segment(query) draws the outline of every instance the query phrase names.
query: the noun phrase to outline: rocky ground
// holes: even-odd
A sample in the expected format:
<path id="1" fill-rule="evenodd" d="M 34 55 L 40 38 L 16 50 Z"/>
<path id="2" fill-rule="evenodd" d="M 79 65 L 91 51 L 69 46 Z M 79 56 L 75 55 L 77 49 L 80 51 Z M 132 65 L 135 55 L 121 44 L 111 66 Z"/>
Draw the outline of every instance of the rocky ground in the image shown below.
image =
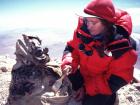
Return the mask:
<path id="1" fill-rule="evenodd" d="M 140 84 L 136 83 L 132 83 L 134 84 L 130 84 L 126 86 L 121 88 L 118 92 L 118 100 L 116 100 L 116 105 L 140 105 Z"/>
<path id="2" fill-rule="evenodd" d="M 8 96 L 8 92 L 9 86 L 11 79 L 11 71 L 12 67 L 15 62 L 15 60 L 8 58 L 10 57 L 4 56 L 0 56 L 0 105 L 4 105 L 6 101 Z"/>
<path id="3" fill-rule="evenodd" d="M 5 73 L 0 73 L 0 105 L 4 105 L 6 102 L 8 95 L 9 91 L 8 91 L 11 78 L 11 76 L 10 72 L 3 72 Z"/>
<path id="4" fill-rule="evenodd" d="M 12 66 L 15 62 L 16 61 L 8 58 L 9 57 L 3 56 L 5 57 L 0 57 L 0 105 L 4 105 L 6 102 L 8 96 L 8 92 L 9 86 L 11 79 L 11 70 Z M 116 104 L 114 105 L 140 105 L 140 83 L 133 83 L 121 88 L 118 92 L 118 99 L 116 100 Z"/>

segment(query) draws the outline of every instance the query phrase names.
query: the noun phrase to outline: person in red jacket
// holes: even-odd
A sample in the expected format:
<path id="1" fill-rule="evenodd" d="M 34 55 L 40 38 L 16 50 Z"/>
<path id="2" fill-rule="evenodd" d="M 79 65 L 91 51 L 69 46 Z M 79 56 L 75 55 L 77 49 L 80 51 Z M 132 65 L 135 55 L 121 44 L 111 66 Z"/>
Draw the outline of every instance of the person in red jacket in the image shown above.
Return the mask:
<path id="1" fill-rule="evenodd" d="M 132 25 L 131 18 L 127 12 L 119 9 L 115 8 L 111 0 L 93 0 L 85 7 L 84 12 L 89 15 L 85 17 L 81 16 L 79 18 L 78 26 L 74 32 L 73 40 L 68 41 L 62 58 L 62 64 L 61 66 L 63 71 L 69 72 L 68 76 L 72 83 L 73 88 L 76 92 L 76 96 L 77 100 L 82 98 L 82 105 L 113 105 L 115 101 L 116 95 L 116 91 L 126 84 L 130 83 L 133 78 L 134 63 L 135 65 L 137 58 L 136 52 L 133 48 L 130 37 L 132 29 Z"/>

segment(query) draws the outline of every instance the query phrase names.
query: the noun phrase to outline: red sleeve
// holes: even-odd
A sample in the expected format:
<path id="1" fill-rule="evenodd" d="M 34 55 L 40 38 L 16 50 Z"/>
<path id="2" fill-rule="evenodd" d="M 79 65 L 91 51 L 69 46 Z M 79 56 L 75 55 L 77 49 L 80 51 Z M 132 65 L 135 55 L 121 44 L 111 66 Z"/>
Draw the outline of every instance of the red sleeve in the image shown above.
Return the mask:
<path id="1" fill-rule="evenodd" d="M 129 51 L 122 55 L 120 58 L 112 60 L 112 61 L 110 65 L 110 73 L 114 75 L 118 76 L 125 80 L 126 82 L 130 82 L 133 78 L 134 63 L 135 65 L 137 58 L 137 56 L 136 51 L 132 49 L 132 50 Z"/>
<path id="2" fill-rule="evenodd" d="M 77 48 L 79 41 L 79 40 L 76 35 L 76 30 L 74 33 L 73 39 L 67 42 L 67 46 L 69 46 L 74 50 L 70 51 L 66 51 L 67 53 L 64 52 L 64 54 L 62 58 L 62 63 L 61 68 L 64 69 L 62 68 L 66 65 L 71 65 L 74 73 L 75 70 L 77 70 L 79 63 L 79 57 L 78 48 L 77 50 L 78 46 Z"/>

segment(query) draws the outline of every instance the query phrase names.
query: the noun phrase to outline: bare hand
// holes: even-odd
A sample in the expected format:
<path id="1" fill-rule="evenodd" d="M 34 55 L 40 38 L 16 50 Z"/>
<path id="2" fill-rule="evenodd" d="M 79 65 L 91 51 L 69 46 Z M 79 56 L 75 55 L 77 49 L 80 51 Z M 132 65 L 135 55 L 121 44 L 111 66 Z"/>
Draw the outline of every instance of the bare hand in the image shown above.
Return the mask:
<path id="1" fill-rule="evenodd" d="M 62 71 L 63 73 L 64 74 L 69 75 L 72 71 L 72 67 L 69 65 L 65 65 Z"/>

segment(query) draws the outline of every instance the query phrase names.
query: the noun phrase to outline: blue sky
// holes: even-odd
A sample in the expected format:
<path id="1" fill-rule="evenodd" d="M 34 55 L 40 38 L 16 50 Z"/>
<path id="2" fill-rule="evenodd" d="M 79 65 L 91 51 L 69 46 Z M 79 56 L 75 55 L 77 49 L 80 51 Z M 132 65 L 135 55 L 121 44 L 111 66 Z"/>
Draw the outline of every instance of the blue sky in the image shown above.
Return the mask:
<path id="1" fill-rule="evenodd" d="M 83 8 L 83 6 L 87 4 L 87 3 L 91 1 L 92 0 L 0 0 L 0 12 L 3 13 L 14 13 L 27 12 L 31 12 L 35 10 L 39 11 L 42 10 L 55 10 L 70 9 L 75 10 L 73 9 Z M 135 7 L 139 7 L 140 5 L 140 1 L 138 0 L 113 0 L 114 4 L 118 6 L 116 7 L 126 8 Z"/>
<path id="2" fill-rule="evenodd" d="M 36 12 L 40 11 L 53 10 L 58 10 L 56 11 L 70 8 L 73 8 L 76 3 L 77 5 L 77 3 L 71 0 L 72 1 L 67 1 L 66 3 L 66 0 L 0 0 L 0 12 L 5 13 L 3 14 L 7 13 L 11 13 L 9 14 L 14 13 L 14 14 L 21 13 L 26 13 L 33 12 L 38 11 Z"/>
<path id="3" fill-rule="evenodd" d="M 67 28 L 74 27 L 76 23 L 76 21 L 75 13 L 79 13 L 77 12 L 82 11 L 86 4 L 90 2 L 92 0 L 0 0 L 0 30 L 22 28 L 38 28 L 51 27 L 66 28 L 67 25 L 69 27 Z M 140 1 L 138 0 L 113 0 L 114 4 L 118 7 L 130 11 L 132 15 L 135 15 L 133 20 L 138 20 L 137 16 L 140 16 L 138 11 L 140 10 L 139 8 L 140 6 Z M 138 24 L 138 22 L 135 22 L 135 24 Z M 136 9 L 131 9 L 134 8 Z"/>
<path id="4" fill-rule="evenodd" d="M 19 24 L 15 23 L 18 25 L 25 25 L 21 22 L 27 23 L 38 22 L 42 23 L 43 20 L 48 21 L 52 20 L 56 22 L 61 21 L 59 20 L 64 20 L 63 17 L 69 17 L 65 15 L 75 14 L 74 13 L 74 11 L 79 10 L 79 8 L 83 8 L 81 7 L 89 1 L 86 0 L 0 0 L 0 18 L 3 24 L 5 21 L 8 26 L 8 22 L 12 24 L 13 24 L 15 20 L 15 22 L 19 22 Z"/>
<path id="5" fill-rule="evenodd" d="M 87 3 L 91 1 L 92 0 L 0 0 L 0 13 L 3 14 L 23 14 L 21 13 L 25 14 L 31 12 L 48 11 L 52 10 L 51 11 L 55 10 L 54 11 L 58 12 L 62 11 L 63 12 L 65 10 L 75 10 L 82 9 Z M 121 8 L 125 8 L 140 7 L 140 1 L 138 0 L 113 0 L 114 4 L 118 6 L 117 7 Z"/>

